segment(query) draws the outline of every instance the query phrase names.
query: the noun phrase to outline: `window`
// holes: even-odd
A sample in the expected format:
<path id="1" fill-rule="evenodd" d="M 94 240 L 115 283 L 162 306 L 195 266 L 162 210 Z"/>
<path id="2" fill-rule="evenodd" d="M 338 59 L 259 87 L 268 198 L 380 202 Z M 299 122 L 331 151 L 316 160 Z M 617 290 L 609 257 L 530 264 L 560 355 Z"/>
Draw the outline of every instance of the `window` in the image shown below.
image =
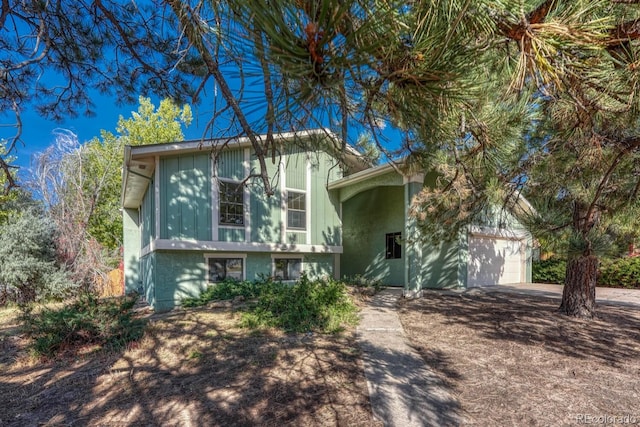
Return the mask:
<path id="1" fill-rule="evenodd" d="M 219 225 L 231 225 L 240 226 L 244 225 L 244 191 L 243 186 L 239 183 L 235 183 L 223 181 L 219 181 Z"/>
<path id="2" fill-rule="evenodd" d="M 397 259 L 401 258 L 401 245 L 400 243 L 401 235 L 400 231 L 395 233 L 386 233 L 386 246 L 385 259 Z"/>
<path id="3" fill-rule="evenodd" d="M 304 193 L 292 191 L 287 191 L 287 228 L 305 230 L 306 228 L 306 194 Z"/>
<path id="4" fill-rule="evenodd" d="M 209 276 L 209 282 L 221 282 L 227 279 L 232 279 L 240 281 L 243 280 L 243 258 L 208 258 Z"/>
<path id="5" fill-rule="evenodd" d="M 273 275 L 275 279 L 280 280 L 296 280 L 300 278 L 302 271 L 302 259 L 298 258 L 276 258 L 273 260 L 274 264 L 274 270 Z"/>

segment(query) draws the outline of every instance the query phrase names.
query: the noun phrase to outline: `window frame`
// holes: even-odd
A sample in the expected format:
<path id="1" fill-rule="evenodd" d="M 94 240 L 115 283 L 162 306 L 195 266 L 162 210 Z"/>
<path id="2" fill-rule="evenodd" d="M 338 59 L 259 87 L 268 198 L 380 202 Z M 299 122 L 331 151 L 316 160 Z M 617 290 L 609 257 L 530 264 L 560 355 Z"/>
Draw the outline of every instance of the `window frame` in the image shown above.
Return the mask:
<path id="1" fill-rule="evenodd" d="M 222 227 L 245 227 L 246 221 L 245 191 L 244 186 L 241 182 L 233 180 L 222 179 L 218 178 L 218 225 Z M 224 211 L 223 204 L 234 206 L 239 206 L 242 210 L 241 218 L 242 222 L 240 223 L 223 222 Z M 237 190 L 241 198 L 241 202 L 233 201 L 223 201 L 223 194 L 229 194 L 223 191 L 223 186 L 232 185 L 236 186 Z"/>
<path id="2" fill-rule="evenodd" d="M 307 195 L 306 191 L 287 189 L 286 192 L 286 222 L 287 220 L 286 228 L 287 230 L 298 231 L 307 231 L 307 214 L 308 216 L 307 207 L 308 206 L 307 199 Z M 290 202 L 289 198 L 290 194 L 295 194 L 301 196 L 304 204 L 303 209 L 293 208 L 290 207 Z M 301 211 L 303 215 L 302 220 L 302 226 L 299 227 L 290 225 L 290 213 L 300 213 Z"/>
<path id="3" fill-rule="evenodd" d="M 204 255 L 206 266 L 207 275 L 206 276 L 206 283 L 213 284 L 220 283 L 229 278 L 226 273 L 226 264 L 225 267 L 225 277 L 218 281 L 211 280 L 212 275 L 211 266 L 211 260 L 223 260 L 227 261 L 232 260 L 241 260 L 241 278 L 239 279 L 232 277 L 230 278 L 242 281 L 246 280 L 246 254 L 209 253 Z"/>
<path id="4" fill-rule="evenodd" d="M 298 256 L 291 254 L 285 255 L 272 255 L 272 268 L 271 275 L 273 279 L 285 282 L 293 282 L 299 279 L 302 275 L 304 271 L 304 259 L 302 256 Z M 280 261 L 285 260 L 288 262 L 294 260 L 299 263 L 299 272 L 298 277 L 294 278 L 289 278 L 288 267 L 286 272 L 287 277 L 280 278 L 276 277 L 276 262 Z"/>
<path id="5" fill-rule="evenodd" d="M 391 233 L 385 233 L 385 259 L 389 260 L 392 259 L 402 259 L 402 244 L 398 241 L 402 239 L 402 232 L 393 232 Z"/>

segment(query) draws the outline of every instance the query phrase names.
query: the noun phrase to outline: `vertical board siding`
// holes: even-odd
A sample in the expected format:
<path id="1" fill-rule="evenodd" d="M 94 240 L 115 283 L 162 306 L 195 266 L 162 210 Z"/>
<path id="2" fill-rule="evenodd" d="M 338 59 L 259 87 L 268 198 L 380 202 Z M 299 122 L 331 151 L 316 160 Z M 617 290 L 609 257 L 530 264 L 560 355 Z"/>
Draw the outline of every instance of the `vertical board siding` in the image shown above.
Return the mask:
<path id="1" fill-rule="evenodd" d="M 140 284 L 142 287 L 143 296 L 150 305 L 155 306 L 156 301 L 155 298 L 155 285 L 156 287 L 155 266 L 156 262 L 155 257 L 155 253 L 150 253 L 140 259 Z"/>
<path id="2" fill-rule="evenodd" d="M 217 177 L 224 178 L 236 181 L 241 181 L 245 178 L 244 173 L 244 151 L 241 149 L 237 149 L 233 150 L 225 150 L 216 154 L 213 159 L 217 164 Z"/>
<path id="3" fill-rule="evenodd" d="M 245 242 L 245 232 L 244 228 L 218 228 L 218 240 L 225 242 Z"/>
<path id="4" fill-rule="evenodd" d="M 286 243 L 291 244 L 307 244 L 306 233 L 302 232 L 287 232 L 286 235 Z"/>
<path id="5" fill-rule="evenodd" d="M 161 239 L 182 239 L 211 240 L 211 178 L 209 156 L 205 154 L 194 154 L 161 159 Z"/>
<path id="6" fill-rule="evenodd" d="M 312 156 L 311 167 L 311 209 L 309 213 L 311 216 L 311 243 L 320 245 L 337 246 L 342 245 L 342 233 L 341 221 L 339 211 L 339 201 L 338 192 L 331 193 L 326 189 L 327 182 L 327 178 L 334 160 L 330 156 L 325 153 L 317 153 Z"/>
<path id="7" fill-rule="evenodd" d="M 306 176 L 307 154 L 297 147 L 290 147 L 291 152 L 285 156 L 286 174 L 286 184 L 287 188 L 291 189 L 306 190 Z"/>
<path id="8" fill-rule="evenodd" d="M 281 197 L 280 192 L 276 192 L 273 196 L 267 197 L 264 193 L 262 185 L 253 182 L 250 189 L 251 195 L 250 206 L 251 216 L 251 242 L 262 243 L 280 243 L 280 230 L 283 225 L 280 218 L 280 205 Z"/>
<path id="9" fill-rule="evenodd" d="M 123 256 L 124 268 L 125 292 L 137 292 L 140 285 L 140 263 L 139 259 L 141 250 L 141 244 L 140 219 L 138 209 L 131 209 L 123 208 Z"/>
<path id="10" fill-rule="evenodd" d="M 142 238 L 141 247 L 147 247 L 155 237 L 155 207 L 154 186 L 152 181 L 146 190 L 141 207 L 142 211 Z"/>
<path id="11" fill-rule="evenodd" d="M 271 184 L 275 193 L 270 197 L 265 195 L 263 185 L 260 179 L 256 178 L 252 180 L 248 183 L 250 193 L 251 233 L 251 242 L 262 243 L 281 243 L 280 231 L 283 226 L 281 219 L 281 203 L 279 165 L 280 158 L 276 155 L 276 160 L 274 164 L 270 159 L 266 159 L 267 173 L 271 180 Z M 260 171 L 260 165 L 254 154 L 252 154 L 250 168 L 254 171 Z"/>

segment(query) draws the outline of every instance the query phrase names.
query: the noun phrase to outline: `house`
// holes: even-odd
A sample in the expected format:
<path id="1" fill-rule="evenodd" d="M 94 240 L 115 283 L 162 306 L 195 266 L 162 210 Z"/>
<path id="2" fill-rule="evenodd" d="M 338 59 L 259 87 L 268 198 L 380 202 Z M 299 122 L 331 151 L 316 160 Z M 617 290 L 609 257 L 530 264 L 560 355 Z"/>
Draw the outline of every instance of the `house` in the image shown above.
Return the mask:
<path id="1" fill-rule="evenodd" d="M 195 296 L 209 284 L 228 278 L 253 280 L 265 275 L 281 280 L 295 280 L 304 272 L 312 277 L 340 277 L 359 274 L 380 280 L 387 285 L 404 287 L 406 295 L 419 295 L 424 287 L 458 287 L 530 281 L 530 236 L 513 222 L 508 228 L 488 220 L 481 226 L 473 227 L 455 242 L 432 246 L 414 238 L 418 232 L 407 214 L 411 199 L 426 182 L 423 174 L 405 176 L 391 165 L 369 167 L 355 150 L 343 147 L 332 134 L 324 129 L 277 135 L 279 154 L 266 162 L 276 194 L 268 198 L 259 179 L 247 178 L 260 168 L 247 138 L 206 142 L 192 141 L 131 147 L 125 147 L 122 199 L 124 226 L 125 288 L 140 291 L 156 310 L 172 309 L 186 296 Z"/>

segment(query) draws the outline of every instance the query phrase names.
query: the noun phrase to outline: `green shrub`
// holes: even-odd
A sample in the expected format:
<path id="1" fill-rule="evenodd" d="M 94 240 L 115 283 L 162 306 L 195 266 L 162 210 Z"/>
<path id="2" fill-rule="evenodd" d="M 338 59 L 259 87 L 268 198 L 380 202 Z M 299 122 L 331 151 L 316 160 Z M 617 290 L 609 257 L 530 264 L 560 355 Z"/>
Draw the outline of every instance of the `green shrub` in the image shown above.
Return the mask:
<path id="1" fill-rule="evenodd" d="M 355 288 L 361 291 L 369 291 L 373 294 L 375 294 L 382 290 L 384 286 L 380 280 L 376 279 L 371 279 L 359 274 L 353 276 L 345 276 L 341 281 L 348 286 Z"/>
<path id="2" fill-rule="evenodd" d="M 296 283 L 292 284 L 271 281 L 263 282 L 259 287 L 259 295 L 256 302 L 243 314 L 241 324 L 249 328 L 272 327 L 283 329 L 290 332 L 307 332 L 312 331 L 332 333 L 342 330 L 345 325 L 357 323 L 357 309 L 349 297 L 346 286 L 342 283 L 331 280 L 323 281 L 311 281 L 304 274 Z"/>
<path id="3" fill-rule="evenodd" d="M 44 308 L 38 312 L 34 312 L 32 305 L 22 307 L 21 319 L 25 333 L 31 340 L 31 347 L 36 355 L 50 357 L 54 356 L 63 349 L 74 348 L 90 344 L 98 345 L 106 349 L 117 350 L 122 348 L 129 342 L 139 339 L 143 335 L 145 321 L 134 317 L 133 308 L 138 296 L 132 296 L 104 299 L 99 299 L 94 295 L 86 293 L 82 295 L 74 302 L 57 309 Z"/>
<path id="4" fill-rule="evenodd" d="M 189 297 L 182 299 L 181 304 L 184 307 L 193 307 L 202 306 L 212 301 L 223 300 L 230 300 L 240 296 L 248 299 L 258 297 L 260 282 L 239 281 L 231 279 L 227 279 L 222 282 L 208 286 L 198 297 Z"/>
<path id="5" fill-rule="evenodd" d="M 78 287 L 57 264 L 55 239 L 56 231 L 55 224 L 35 208 L 29 208 L 9 217 L 6 223 L 0 226 L 0 283 L 0 300 L 11 301 L 21 303 L 28 303 L 55 299 L 59 301 L 75 293 Z"/>
<path id="6" fill-rule="evenodd" d="M 629 257 L 610 260 L 603 260 L 600 264 L 598 279 L 598 286 L 612 287 L 633 288 L 640 289 L 640 257 Z"/>
<path id="7" fill-rule="evenodd" d="M 544 260 L 536 261 L 532 263 L 532 278 L 534 283 L 555 283 L 560 284 L 564 283 L 566 272 L 566 260 L 554 257 Z"/>
<path id="8" fill-rule="evenodd" d="M 599 266 L 597 286 L 609 287 L 634 288 L 640 289 L 640 257 L 625 257 L 627 258 L 602 259 Z M 551 258 L 547 260 L 534 262 L 532 266 L 533 274 L 533 281 L 539 283 L 564 283 L 566 266 L 566 261 L 558 258 Z"/>

